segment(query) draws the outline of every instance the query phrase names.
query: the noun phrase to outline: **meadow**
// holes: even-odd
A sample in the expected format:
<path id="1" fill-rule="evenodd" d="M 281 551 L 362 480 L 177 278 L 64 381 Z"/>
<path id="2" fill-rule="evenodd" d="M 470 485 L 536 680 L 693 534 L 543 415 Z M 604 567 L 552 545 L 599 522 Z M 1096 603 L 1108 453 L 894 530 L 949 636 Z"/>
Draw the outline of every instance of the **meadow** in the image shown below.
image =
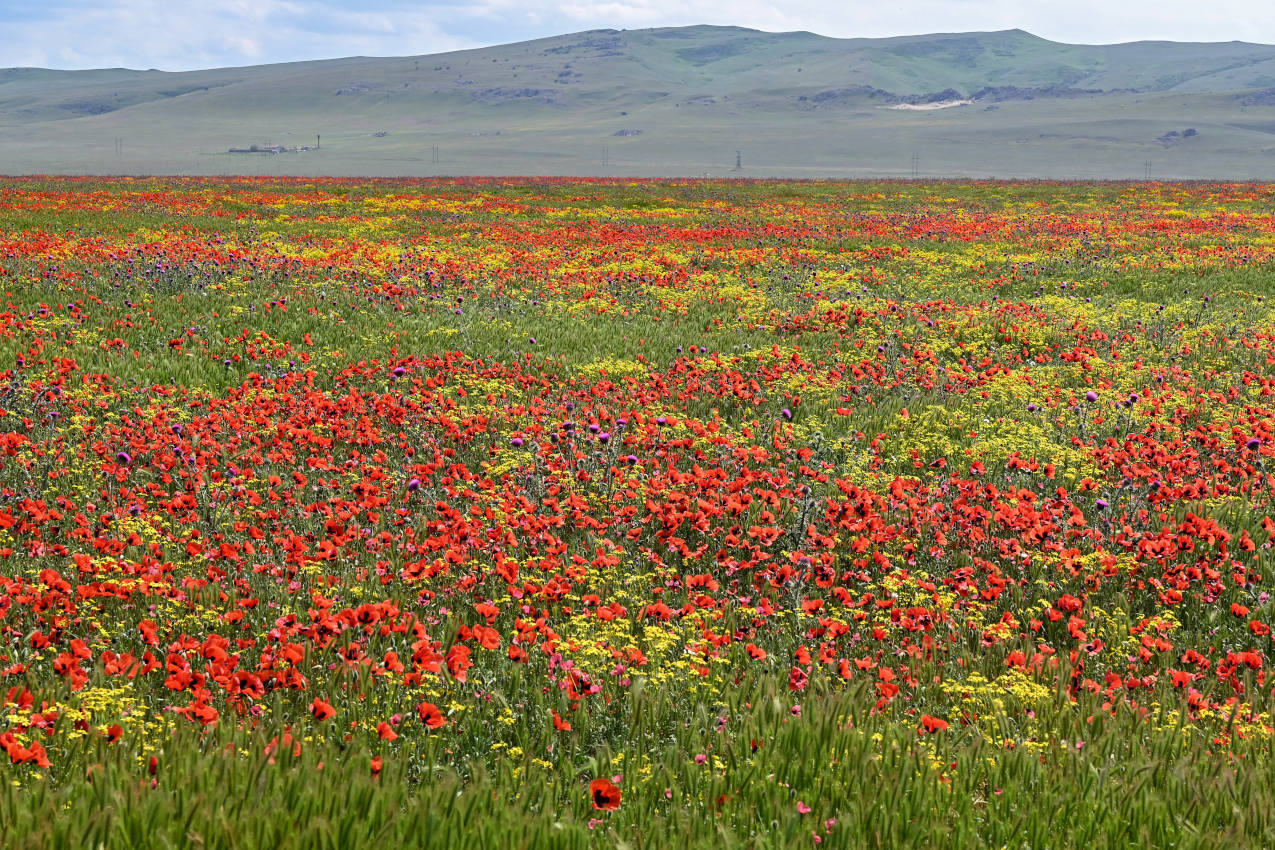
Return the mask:
<path id="1" fill-rule="evenodd" d="M 0 192 L 0 845 L 7 847 L 625 847 L 1259 847 L 1275 845 L 1272 660 L 1275 418 L 1275 187 L 1263 184 L 191 178 L 2 178 Z"/>

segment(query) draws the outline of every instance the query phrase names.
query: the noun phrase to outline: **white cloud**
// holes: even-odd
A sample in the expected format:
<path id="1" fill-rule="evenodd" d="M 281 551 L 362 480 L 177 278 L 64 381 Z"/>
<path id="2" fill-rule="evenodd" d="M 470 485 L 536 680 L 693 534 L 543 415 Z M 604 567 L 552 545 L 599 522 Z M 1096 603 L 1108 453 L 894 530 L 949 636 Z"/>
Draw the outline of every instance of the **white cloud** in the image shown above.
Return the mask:
<path id="1" fill-rule="evenodd" d="M 312 3 L 309 7 L 284 0 L 235 0 L 229 3 L 161 2 L 154 0 L 124 0 L 107 9 L 56 9 L 46 17 L 0 22 L 7 36 L 0 45 L 0 67 L 31 66 L 64 68 L 123 67 L 177 70 L 358 55 L 407 55 L 431 53 L 477 46 L 477 41 L 448 34 L 436 24 L 437 13 L 425 8 L 387 12 L 356 13 Z"/>

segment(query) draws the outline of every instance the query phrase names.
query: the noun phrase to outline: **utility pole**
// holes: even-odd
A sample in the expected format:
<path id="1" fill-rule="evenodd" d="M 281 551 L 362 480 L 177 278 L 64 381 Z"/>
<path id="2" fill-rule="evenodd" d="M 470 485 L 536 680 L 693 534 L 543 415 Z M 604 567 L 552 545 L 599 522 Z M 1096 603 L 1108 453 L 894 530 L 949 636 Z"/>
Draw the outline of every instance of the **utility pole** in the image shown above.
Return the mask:
<path id="1" fill-rule="evenodd" d="M 122 138 L 116 137 L 114 140 L 114 150 L 117 157 L 122 155 Z"/>
<path id="2" fill-rule="evenodd" d="M 911 178 L 915 180 L 919 175 L 919 154 L 914 152 L 911 156 Z"/>
<path id="3" fill-rule="evenodd" d="M 321 135 L 316 134 L 316 149 L 321 149 Z"/>
<path id="4" fill-rule="evenodd" d="M 1144 180 L 1149 182 L 1151 178 L 1151 160 L 1146 160 L 1144 164 Z"/>
<path id="5" fill-rule="evenodd" d="M 741 151 L 737 150 L 735 160 L 735 171 L 742 171 L 742 158 Z"/>

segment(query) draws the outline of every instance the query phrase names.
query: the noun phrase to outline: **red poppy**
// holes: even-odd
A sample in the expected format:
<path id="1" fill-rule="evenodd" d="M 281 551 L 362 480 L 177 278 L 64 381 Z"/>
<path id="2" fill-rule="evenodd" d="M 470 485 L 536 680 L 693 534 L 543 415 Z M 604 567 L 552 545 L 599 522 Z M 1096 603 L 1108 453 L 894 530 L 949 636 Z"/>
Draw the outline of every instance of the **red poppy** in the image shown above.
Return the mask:
<path id="1" fill-rule="evenodd" d="M 446 724 L 446 720 L 437 706 L 429 702 L 420 702 L 417 707 L 418 715 L 423 723 L 431 730 L 437 730 Z"/>
<path id="2" fill-rule="evenodd" d="M 932 734 L 946 730 L 949 726 L 948 722 L 940 718 L 926 714 L 923 714 L 921 718 L 922 729 L 926 732 Z"/>
<path id="3" fill-rule="evenodd" d="M 311 712 L 316 719 L 322 721 L 329 719 L 336 714 L 335 708 L 321 699 L 316 697 L 311 704 Z"/>
<path id="4" fill-rule="evenodd" d="M 621 790 L 607 778 L 597 778 L 590 783 L 590 796 L 593 808 L 605 811 L 613 811 L 618 809 L 621 801 Z"/>

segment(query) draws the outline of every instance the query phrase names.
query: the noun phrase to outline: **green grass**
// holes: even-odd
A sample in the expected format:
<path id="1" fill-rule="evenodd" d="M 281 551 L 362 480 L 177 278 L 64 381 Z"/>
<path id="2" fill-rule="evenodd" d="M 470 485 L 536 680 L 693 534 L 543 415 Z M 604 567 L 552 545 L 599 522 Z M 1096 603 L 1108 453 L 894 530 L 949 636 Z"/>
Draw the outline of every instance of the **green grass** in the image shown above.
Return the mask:
<path id="1" fill-rule="evenodd" d="M 927 739 L 871 711 L 864 688 L 829 696 L 816 681 L 801 700 L 819 711 L 796 717 L 783 684 L 754 683 L 727 696 L 718 710 L 688 716 L 662 694 L 636 691 L 629 699 L 627 727 L 594 749 L 589 718 L 577 714 L 573 735 L 538 764 L 530 756 L 554 741 L 542 732 L 528 741 L 526 761 L 471 765 L 463 778 L 441 764 L 443 756 L 434 742 L 409 756 L 387 757 L 379 779 L 369 769 L 376 751 L 334 739 L 301 741 L 300 753 L 268 745 L 281 730 L 180 732 L 152 752 L 85 741 L 76 757 L 85 774 L 56 783 L 0 787 L 0 814 L 6 823 L 6 848 L 112 847 L 297 848 L 398 847 L 507 848 L 772 848 L 816 846 L 813 835 L 832 847 L 921 848 L 941 845 L 964 848 L 1225 848 L 1269 846 L 1275 839 L 1275 796 L 1268 739 L 1238 740 L 1227 753 L 1168 728 L 1157 732 L 1126 710 L 1107 716 L 1095 702 L 1062 700 L 1039 707 L 1038 742 L 1029 748 L 997 748 L 955 726 L 941 737 Z M 626 774 L 622 806 L 613 813 L 591 808 L 585 786 L 592 776 Z M 639 778 L 625 766 L 649 758 L 654 768 Z M 686 758 L 685 753 L 705 753 L 705 766 Z M 146 767 L 152 754 L 158 761 L 153 781 Z"/>
<path id="2" fill-rule="evenodd" d="M 0 789 L 9 847 L 354 847 L 680 847 L 771 848 L 813 846 L 815 834 L 834 847 L 919 848 L 943 844 L 956 847 L 1110 848 L 1267 846 L 1275 839 L 1269 741 L 1244 741 L 1225 757 L 1202 743 L 1184 747 L 1174 730 L 1148 734 L 1144 721 L 1127 715 L 1084 720 L 1085 706 L 1064 705 L 1046 713 L 1039 747 L 1002 751 L 959 732 L 933 743 L 865 711 L 863 696 L 832 698 L 813 718 L 793 717 L 789 699 L 761 692 L 752 708 L 739 703 L 723 707 L 731 734 L 716 732 L 717 716 L 683 717 L 657 697 L 635 697 L 647 715 L 616 744 L 625 750 L 570 748 L 551 768 L 532 763 L 475 768 L 465 780 L 431 762 L 438 754 L 388 760 L 379 779 L 368 768 L 375 754 L 361 746 L 304 743 L 297 757 L 287 747 L 265 754 L 270 734 L 175 735 L 157 754 L 155 781 L 137 767 L 152 754 L 86 744 L 84 780 Z M 590 808 L 584 786 L 590 776 L 626 772 L 618 752 L 632 759 L 650 754 L 658 767 L 640 781 L 627 777 L 622 808 L 608 814 Z M 703 751 L 720 768 L 709 771 L 678 754 Z"/>

